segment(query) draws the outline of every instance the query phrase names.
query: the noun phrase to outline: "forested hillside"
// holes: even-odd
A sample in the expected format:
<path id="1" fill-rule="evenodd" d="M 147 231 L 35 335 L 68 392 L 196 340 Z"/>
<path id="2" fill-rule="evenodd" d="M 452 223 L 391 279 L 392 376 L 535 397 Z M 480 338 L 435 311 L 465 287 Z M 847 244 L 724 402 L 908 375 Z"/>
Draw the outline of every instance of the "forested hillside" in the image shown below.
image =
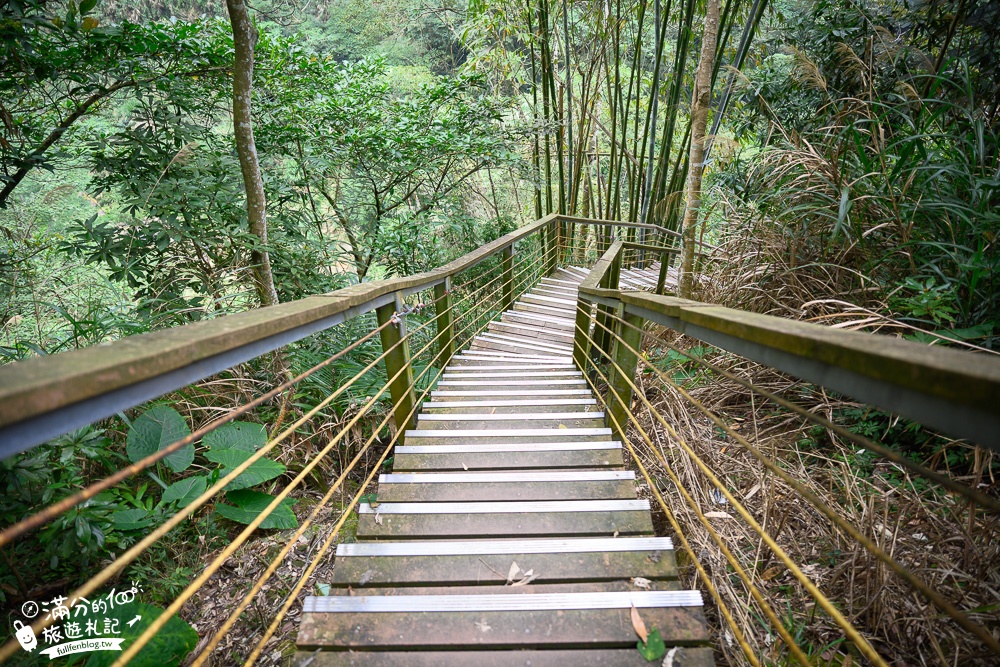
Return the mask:
<path id="1" fill-rule="evenodd" d="M 256 146 L 250 152 L 234 124 L 234 85 L 239 85 L 239 30 L 222 0 L 0 0 L 0 363 L 9 364 L 260 308 L 354 285 L 431 270 L 550 213 L 652 224 L 677 233 L 678 296 L 741 309 L 994 355 L 1000 348 L 1000 3 L 984 0 L 834 2 L 830 0 L 530 0 L 264 0 L 244 5 L 252 22 L 252 94 L 244 96 Z M 351 323 L 0 462 L 0 527 L 9 527 L 308 369 L 365 333 Z M 201 447 L 119 483 L 25 538 L 1 547 L 0 600 L 7 610 L 82 582 L 240 462 L 206 452 Z M 998 467 L 991 453 L 845 399 L 802 390 L 808 407 L 935 469 L 952 471 L 993 494 Z M 121 581 L 144 580 L 149 604 L 165 606 L 260 508 L 218 504 L 198 512 L 124 571 Z M 366 340 L 282 399 L 268 402 L 216 436 L 251 452 L 377 357 L 371 340 Z M 342 465 L 391 411 L 379 376 L 330 402 L 265 469 L 249 493 L 271 493 L 270 481 L 303 469 L 308 452 L 371 397 L 379 408 L 356 424 L 357 439 L 342 444 Z M 997 607 L 987 596 L 999 575 L 959 510 L 940 510 L 962 543 L 932 567 L 969 577 L 968 606 Z M 828 460 L 809 459 L 814 448 L 843 444 L 834 434 L 799 423 L 788 442 L 791 460 L 822 489 Z M 804 613 L 789 604 L 787 625 L 815 649 L 816 664 L 849 665 L 853 657 L 827 628 L 805 630 Z M 985 654 L 948 635 L 896 664 L 987 664 Z M 909 481 L 895 479 L 902 518 L 937 516 L 938 507 Z M 825 527 L 788 527 L 792 540 L 823 542 L 816 562 L 840 558 L 840 537 Z M 884 622 L 862 609 L 867 633 L 901 652 L 910 621 Z M 312 502 L 303 492 L 259 538 L 296 527 L 295 513 Z M 657 349 L 675 378 L 703 387 L 684 359 Z M 861 471 L 872 469 L 863 449 L 830 459 Z M 323 492 L 340 471 L 332 464 L 309 479 Z M 911 593 L 887 588 L 877 594 L 879 611 Z M 291 631 L 285 628 L 271 646 L 279 665 Z M 245 177 L 249 152 L 260 168 L 259 184 Z M 775 639 L 755 620 L 755 647 Z M 859 605 L 866 592 L 837 579 Z M 243 637 L 264 621 L 244 618 Z"/>

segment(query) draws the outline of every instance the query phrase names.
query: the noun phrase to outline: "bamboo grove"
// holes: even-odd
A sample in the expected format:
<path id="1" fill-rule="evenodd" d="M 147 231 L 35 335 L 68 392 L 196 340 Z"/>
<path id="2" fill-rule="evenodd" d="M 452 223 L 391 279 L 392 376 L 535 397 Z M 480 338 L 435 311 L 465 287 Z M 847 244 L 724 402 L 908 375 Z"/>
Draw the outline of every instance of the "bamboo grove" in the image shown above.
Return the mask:
<path id="1" fill-rule="evenodd" d="M 717 0 L 702 3 L 691 0 L 611 0 L 589 3 L 544 0 L 524 3 L 471 3 L 470 18 L 480 34 L 469 43 L 490 66 L 482 69 L 506 76 L 520 72 L 521 89 L 536 129 L 531 156 L 534 172 L 536 217 L 552 213 L 656 224 L 679 232 L 684 210 L 684 189 L 691 165 L 689 153 L 692 137 L 689 102 L 702 38 L 703 17 L 715 7 L 719 13 L 717 46 L 711 64 L 711 88 L 722 75 L 726 86 L 717 97 L 722 107 L 727 103 L 737 69 L 741 66 L 767 4 L 766 0 L 726 0 L 719 9 Z M 708 162 L 709 143 L 703 163 Z"/>

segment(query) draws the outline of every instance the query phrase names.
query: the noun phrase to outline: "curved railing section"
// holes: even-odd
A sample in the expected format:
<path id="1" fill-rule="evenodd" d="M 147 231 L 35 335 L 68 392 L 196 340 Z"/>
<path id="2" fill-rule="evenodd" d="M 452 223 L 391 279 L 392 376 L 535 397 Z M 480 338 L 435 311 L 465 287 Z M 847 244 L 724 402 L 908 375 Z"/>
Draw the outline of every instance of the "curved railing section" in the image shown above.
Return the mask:
<path id="1" fill-rule="evenodd" d="M 804 550 L 811 560 L 804 562 L 781 533 L 786 521 L 819 520 L 839 556 L 830 571 L 848 570 L 852 581 L 885 572 L 913 590 L 933 615 L 951 621 L 947 636 L 956 636 L 949 656 L 1000 656 L 1000 642 L 995 635 L 995 605 L 964 603 L 974 585 L 963 576 L 945 577 L 919 561 L 937 546 L 912 525 L 923 525 L 927 517 L 903 515 L 891 497 L 894 482 L 923 496 L 947 513 L 968 515 L 966 519 L 949 519 L 953 528 L 968 534 L 967 548 L 988 566 L 996 536 L 1000 505 L 982 465 L 978 477 L 930 469 L 915 456 L 845 427 L 822 409 L 824 401 L 796 401 L 833 392 L 870 410 L 874 407 L 982 446 L 974 460 L 991 460 L 987 451 L 1000 452 L 1000 358 L 877 335 L 846 331 L 657 294 L 617 289 L 618 277 L 630 245 L 618 240 L 607 248 L 579 289 L 574 358 L 605 406 L 606 419 L 628 449 L 719 610 L 727 632 L 748 664 L 773 664 L 776 650 L 803 664 L 843 664 L 852 657 L 887 666 L 896 656 L 880 654 L 880 640 L 854 599 L 818 577 L 817 553 L 825 541 Z M 826 646 L 802 639 L 802 617 L 816 627 L 826 627 Z M 762 592 L 780 575 L 788 592 L 780 606 Z M 816 465 L 796 468 L 777 454 L 778 446 Z M 781 644 L 764 645 L 746 629 L 761 627 Z M 818 435 L 797 444 L 780 441 L 784 431 Z M 918 547 L 903 551 L 901 531 L 915 533 Z M 708 391 L 725 382 L 727 395 L 709 404 Z M 737 400 L 750 409 L 730 412 L 725 403 Z M 987 587 L 979 593 L 988 601 L 992 595 Z M 873 597 L 880 587 L 866 584 Z M 824 475 L 818 487 L 811 475 Z"/>

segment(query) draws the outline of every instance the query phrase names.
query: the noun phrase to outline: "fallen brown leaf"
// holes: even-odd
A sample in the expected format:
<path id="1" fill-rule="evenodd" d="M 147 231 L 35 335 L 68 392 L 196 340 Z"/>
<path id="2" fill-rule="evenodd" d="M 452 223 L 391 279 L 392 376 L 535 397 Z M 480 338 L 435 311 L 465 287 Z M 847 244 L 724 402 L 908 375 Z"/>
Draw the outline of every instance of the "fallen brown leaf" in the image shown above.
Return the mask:
<path id="1" fill-rule="evenodd" d="M 644 622 L 639 613 L 634 605 L 632 605 L 630 614 L 633 627 L 636 633 L 642 641 L 644 643 L 646 643 L 648 638 L 648 632 L 645 626 Z"/>

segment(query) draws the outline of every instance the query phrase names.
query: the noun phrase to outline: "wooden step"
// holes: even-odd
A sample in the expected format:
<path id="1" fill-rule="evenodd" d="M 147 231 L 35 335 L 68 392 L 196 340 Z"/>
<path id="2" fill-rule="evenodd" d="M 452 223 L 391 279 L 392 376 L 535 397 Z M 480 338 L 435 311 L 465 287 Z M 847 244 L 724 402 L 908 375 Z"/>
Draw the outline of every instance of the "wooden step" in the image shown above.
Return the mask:
<path id="1" fill-rule="evenodd" d="M 578 290 L 566 287 L 544 286 L 539 286 L 530 290 L 529 294 L 551 297 L 576 301 L 578 294 Z"/>
<path id="2" fill-rule="evenodd" d="M 573 347 L 571 342 L 562 343 L 542 341 L 538 339 L 514 334 L 484 333 L 477 336 L 472 345 L 472 349 L 481 349 L 535 354 L 542 353 L 552 356 L 559 355 L 571 356 Z"/>
<path id="3" fill-rule="evenodd" d="M 569 501 L 501 502 L 469 502 L 379 503 L 377 509 L 366 503 L 358 505 L 357 539 L 408 539 L 494 537 L 558 537 L 630 535 L 653 535 L 648 500 L 574 500 Z"/>
<path id="4" fill-rule="evenodd" d="M 454 359 L 461 361 L 488 361 L 492 363 L 514 363 L 519 362 L 528 364 L 547 363 L 567 363 L 567 358 L 561 354 L 540 354 L 521 352 L 513 354 L 504 351 L 467 349 Z"/>
<path id="5" fill-rule="evenodd" d="M 446 410 L 433 413 L 422 413 L 418 415 L 417 430 L 478 430 L 491 431 L 556 429 L 561 430 L 570 430 L 604 428 L 604 412 L 491 413 L 473 413 L 451 412 Z"/>
<path id="6" fill-rule="evenodd" d="M 532 379 L 545 378 L 549 379 L 582 378 L 583 374 L 579 371 L 574 369 L 544 370 L 527 369 L 505 370 L 471 369 L 454 369 L 448 368 L 441 377 L 441 381 L 449 381 L 453 380 L 495 378 L 524 379 Z"/>
<path id="7" fill-rule="evenodd" d="M 546 305 L 542 305 L 535 303 L 528 303 L 518 299 L 513 305 L 514 311 L 520 311 L 545 315 L 558 318 L 567 319 L 575 317 L 576 309 L 569 310 L 562 308 L 556 308 Z"/>
<path id="8" fill-rule="evenodd" d="M 575 365 L 571 362 L 539 364 L 530 367 L 526 367 L 522 364 L 511 363 L 505 364 L 487 364 L 476 366 L 450 364 L 446 369 L 446 373 L 464 373 L 503 372 L 542 372 L 549 371 L 562 372 L 576 370 Z"/>
<path id="9" fill-rule="evenodd" d="M 467 350 L 460 355 L 453 357 L 449 367 L 474 368 L 478 366 L 501 364 L 517 364 L 526 369 L 539 366 L 561 365 L 572 364 L 571 360 L 563 356 L 545 356 L 487 353 L 483 351 Z"/>
<path id="10" fill-rule="evenodd" d="M 502 429 L 489 427 L 481 429 L 448 429 L 444 428 L 407 430 L 405 434 L 406 443 L 417 445 L 430 445 L 455 443 L 484 444 L 506 444 L 540 442 L 601 441 L 611 439 L 611 429 L 606 427 L 568 428 L 522 428 Z"/>
<path id="11" fill-rule="evenodd" d="M 708 639 L 699 591 L 612 591 L 576 593 L 430 595 L 348 596 L 306 597 L 297 644 L 305 649 L 335 646 L 341 649 L 420 648 L 425 649 L 504 649 L 514 646 L 529 648 L 635 648 L 636 636 L 630 620 L 631 608 L 635 606 L 647 627 L 656 627 L 668 645 L 698 646 Z"/>
<path id="12" fill-rule="evenodd" d="M 537 576 L 532 585 L 581 581 L 615 581 L 643 577 L 651 581 L 676 580 L 677 574 L 672 542 L 669 538 L 618 538 L 523 539 L 509 540 L 355 543 L 338 545 L 332 585 L 354 587 L 388 585 L 505 585 L 512 561 L 517 563 L 523 572 L 533 571 Z"/>
<path id="13" fill-rule="evenodd" d="M 536 304 L 571 312 L 575 312 L 577 304 L 576 300 L 559 298 L 550 296 L 538 295 L 527 293 L 520 298 L 520 301 L 531 304 Z"/>
<path id="14" fill-rule="evenodd" d="M 554 468 L 565 469 L 590 469 L 619 468 L 623 465 L 622 444 L 609 441 L 583 442 L 584 441 L 544 443 L 531 442 L 492 444 L 410 444 L 394 448 L 393 472 L 418 471 L 529 470 Z"/>
<path id="15" fill-rule="evenodd" d="M 632 499 L 636 497 L 634 472 L 628 471 L 568 471 L 492 472 L 451 472 L 395 473 L 380 475 L 377 496 L 378 502 L 449 502 L 472 501 L 534 501 L 596 499 Z"/>
<path id="16" fill-rule="evenodd" d="M 509 334 L 518 335 L 535 338 L 541 341 L 552 341 L 558 343 L 573 342 L 573 332 L 548 329 L 534 325 L 528 325 L 506 322 L 492 322 L 488 327 L 488 331 L 503 334 Z"/>
<path id="17" fill-rule="evenodd" d="M 634 647 L 625 649 L 487 650 L 419 651 L 353 651 L 331 652 L 302 651 L 295 655 L 293 665 L 298 667 L 649 667 L 655 664 L 647 662 Z M 711 649 L 706 647 L 672 647 L 670 667 L 712 667 L 716 664 Z"/>
<path id="18" fill-rule="evenodd" d="M 521 311 L 508 311 L 501 316 L 501 321 L 534 326 L 543 327 L 550 330 L 573 331 L 575 327 L 575 320 L 568 318 L 560 318 Z"/>
<path id="19" fill-rule="evenodd" d="M 600 412 L 601 408 L 595 399 L 581 397 L 577 398 L 525 398 L 505 400 L 498 398 L 491 400 L 435 400 L 423 403 L 422 409 L 425 414 L 436 413 L 446 410 L 450 413 L 476 413 L 489 412 L 495 414 L 543 413 L 558 409 L 573 410 L 579 412 Z"/>
<path id="20" fill-rule="evenodd" d="M 578 288 L 582 280 L 569 280 L 552 277 L 544 277 L 540 279 L 540 284 L 549 284 L 566 286 L 574 289 Z"/>
<path id="21" fill-rule="evenodd" d="M 576 388 L 538 389 L 525 388 L 520 390 L 508 387 L 483 388 L 478 387 L 467 389 L 445 389 L 432 391 L 430 395 L 434 398 L 443 398 L 449 400 L 487 400 L 483 397 L 513 397 L 536 398 L 584 397 L 589 398 L 593 396 L 590 390 L 584 387 Z"/>

